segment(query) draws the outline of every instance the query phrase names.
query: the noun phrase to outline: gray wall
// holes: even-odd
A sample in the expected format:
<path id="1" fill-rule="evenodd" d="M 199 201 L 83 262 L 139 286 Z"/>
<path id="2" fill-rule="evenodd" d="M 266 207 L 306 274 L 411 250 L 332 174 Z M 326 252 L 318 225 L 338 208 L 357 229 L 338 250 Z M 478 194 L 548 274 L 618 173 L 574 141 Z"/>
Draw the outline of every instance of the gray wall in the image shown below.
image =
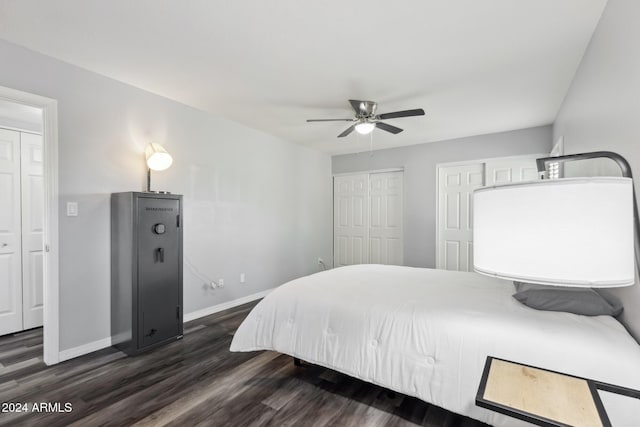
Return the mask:
<path id="1" fill-rule="evenodd" d="M 551 146 L 551 125 L 528 129 L 477 136 L 376 151 L 363 153 L 334 156 L 332 160 L 332 170 L 334 174 L 351 172 L 403 167 L 405 171 L 404 254 L 405 265 L 419 267 L 435 267 L 436 241 L 436 165 L 441 163 L 529 154 L 549 153 Z"/>
<path id="2" fill-rule="evenodd" d="M 565 154 L 603 150 L 614 151 L 624 156 L 630 163 L 635 174 L 636 195 L 639 183 L 640 169 L 640 52 L 637 42 L 640 38 L 640 26 L 637 21 L 640 14 L 640 3 L 636 0 L 609 0 L 558 115 L 554 127 L 554 139 L 564 137 Z M 628 287 L 616 291 L 625 301 L 624 320 L 632 329 L 636 339 L 640 338 L 640 286 Z M 572 165 L 570 175 L 607 174 L 611 171 L 618 174 L 619 169 L 612 167 L 612 163 L 607 160 L 607 164 L 590 162 Z"/>
<path id="3" fill-rule="evenodd" d="M 274 287 L 290 279 L 317 271 L 317 257 L 331 259 L 331 169 L 329 156 L 307 149 L 96 74 L 5 42 L 0 40 L 0 85 L 56 99 L 59 103 L 60 275 L 60 343 L 63 350 L 108 337 L 110 320 L 110 192 L 143 190 L 145 174 L 143 147 L 149 141 L 161 143 L 174 156 L 174 164 L 168 171 L 153 173 L 152 187 L 185 195 L 185 313 L 190 312 Z M 225 278 L 226 287 L 215 291 L 206 288 L 206 278 Z M 65 217 L 66 201 L 79 202 L 79 217 Z M 246 284 L 239 284 L 240 272 L 246 273 Z"/>

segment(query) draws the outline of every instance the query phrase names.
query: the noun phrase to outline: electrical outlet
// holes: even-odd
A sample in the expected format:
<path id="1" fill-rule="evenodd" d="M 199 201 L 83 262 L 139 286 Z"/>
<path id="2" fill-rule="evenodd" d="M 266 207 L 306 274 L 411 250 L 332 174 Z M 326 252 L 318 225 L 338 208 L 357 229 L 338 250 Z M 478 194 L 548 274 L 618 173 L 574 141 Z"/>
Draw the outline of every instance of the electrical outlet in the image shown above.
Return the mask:
<path id="1" fill-rule="evenodd" d="M 218 280 L 218 287 L 222 288 L 223 286 L 224 288 L 224 278 L 223 280 L 222 278 Z"/>
<path id="2" fill-rule="evenodd" d="M 240 273 L 240 282 L 241 284 L 245 283 L 245 273 Z"/>

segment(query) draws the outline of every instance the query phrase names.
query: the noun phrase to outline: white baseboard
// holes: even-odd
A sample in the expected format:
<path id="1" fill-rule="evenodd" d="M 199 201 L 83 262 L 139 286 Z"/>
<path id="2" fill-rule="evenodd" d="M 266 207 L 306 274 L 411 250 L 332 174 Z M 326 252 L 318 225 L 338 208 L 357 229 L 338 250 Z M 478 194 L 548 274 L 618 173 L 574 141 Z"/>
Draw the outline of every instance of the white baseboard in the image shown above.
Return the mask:
<path id="1" fill-rule="evenodd" d="M 66 350 L 60 351 L 59 356 L 59 360 L 60 362 L 78 357 L 101 349 L 111 346 L 111 336 L 103 339 L 95 341 L 72 348 Z"/>
<path id="2" fill-rule="evenodd" d="M 238 306 L 262 298 L 276 288 L 272 288 L 260 292 L 249 295 L 230 301 L 185 314 L 183 318 L 183 322 L 187 322 Z M 103 339 L 95 341 L 59 352 L 59 360 L 60 362 L 75 358 L 111 346 L 112 344 L 111 336 Z"/>
<path id="3" fill-rule="evenodd" d="M 249 295 L 230 301 L 188 313 L 184 314 L 183 319 L 184 323 L 190 321 L 216 313 L 222 311 L 239 306 L 244 304 L 264 297 L 276 288 L 270 288 L 270 289 Z"/>

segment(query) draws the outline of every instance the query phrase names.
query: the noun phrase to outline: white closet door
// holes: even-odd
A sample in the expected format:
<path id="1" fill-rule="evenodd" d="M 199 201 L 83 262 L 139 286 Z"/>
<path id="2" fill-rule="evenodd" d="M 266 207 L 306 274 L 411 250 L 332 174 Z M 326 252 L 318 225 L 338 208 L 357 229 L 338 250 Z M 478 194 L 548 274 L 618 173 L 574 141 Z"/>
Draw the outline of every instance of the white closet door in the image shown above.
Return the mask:
<path id="1" fill-rule="evenodd" d="M 369 236 L 368 199 L 368 174 L 357 174 L 359 175 L 338 176 L 334 178 L 334 267 L 349 265 L 367 263 L 369 250 L 368 245 Z"/>
<path id="2" fill-rule="evenodd" d="M 461 271 L 473 271 L 472 200 L 473 190 L 483 186 L 484 180 L 484 167 L 482 163 L 475 164 L 438 168 L 438 231 L 437 268 L 441 269 Z"/>
<path id="3" fill-rule="evenodd" d="M 403 172 L 371 173 L 370 178 L 370 200 L 369 263 L 378 264 L 403 265 L 403 229 L 402 225 L 403 207 Z"/>
<path id="4" fill-rule="evenodd" d="M 0 129 L 0 335 L 11 333 L 22 329 L 21 239 L 20 196 L 20 133 L 18 132 Z"/>
<path id="5" fill-rule="evenodd" d="M 535 158 L 528 159 L 509 159 L 492 161 L 488 161 L 485 165 L 485 173 L 486 171 L 485 181 L 487 186 L 515 182 L 530 181 L 539 179 Z"/>
<path id="6" fill-rule="evenodd" d="M 23 287 L 23 328 L 28 329 L 43 325 L 43 217 L 44 212 L 43 173 L 43 155 L 42 136 L 33 134 L 21 133 L 21 160 L 22 214 L 22 265 Z"/>

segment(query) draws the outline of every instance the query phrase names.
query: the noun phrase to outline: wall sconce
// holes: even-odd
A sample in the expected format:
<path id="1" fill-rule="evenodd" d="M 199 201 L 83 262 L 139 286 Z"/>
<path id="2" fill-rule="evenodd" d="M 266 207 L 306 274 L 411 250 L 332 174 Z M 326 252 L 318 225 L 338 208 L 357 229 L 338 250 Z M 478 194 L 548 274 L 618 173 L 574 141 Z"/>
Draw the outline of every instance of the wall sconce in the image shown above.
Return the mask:
<path id="1" fill-rule="evenodd" d="M 145 148 L 145 153 L 146 163 L 148 167 L 147 174 L 147 192 L 151 192 L 150 186 L 151 180 L 151 170 L 158 171 L 162 171 L 168 169 L 171 165 L 173 160 L 171 155 L 159 144 L 155 143 L 149 143 Z M 153 191 L 157 193 L 165 193 L 167 192 Z"/>

